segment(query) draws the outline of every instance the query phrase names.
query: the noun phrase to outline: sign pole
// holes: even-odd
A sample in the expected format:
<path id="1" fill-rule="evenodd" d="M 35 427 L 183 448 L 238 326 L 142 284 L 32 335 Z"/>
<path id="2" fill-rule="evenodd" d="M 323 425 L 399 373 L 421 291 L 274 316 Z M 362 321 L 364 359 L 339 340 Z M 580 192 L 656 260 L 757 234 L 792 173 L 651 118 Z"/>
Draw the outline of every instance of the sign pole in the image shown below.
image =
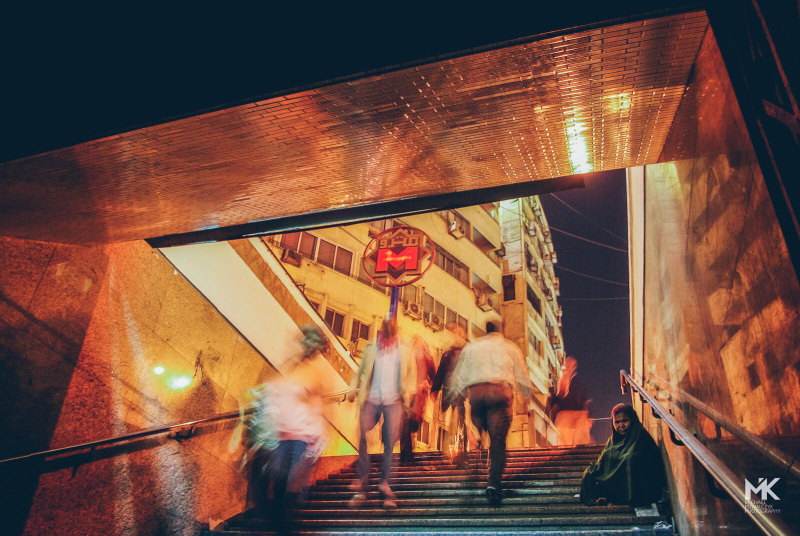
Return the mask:
<path id="1" fill-rule="evenodd" d="M 389 312 L 389 316 L 396 319 L 397 315 L 399 298 L 399 287 L 394 286 L 396 287 L 392 287 L 391 295 Z"/>

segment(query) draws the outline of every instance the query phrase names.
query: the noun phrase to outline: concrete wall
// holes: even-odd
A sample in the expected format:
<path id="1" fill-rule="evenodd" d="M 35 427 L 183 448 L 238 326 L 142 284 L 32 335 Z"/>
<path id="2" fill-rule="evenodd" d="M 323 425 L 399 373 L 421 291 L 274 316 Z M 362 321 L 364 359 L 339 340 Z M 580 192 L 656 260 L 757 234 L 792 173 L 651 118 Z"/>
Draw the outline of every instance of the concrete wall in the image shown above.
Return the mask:
<path id="1" fill-rule="evenodd" d="M 658 164 L 645 167 L 643 196 L 632 196 L 644 203 L 632 206 L 632 221 L 645 220 L 644 250 L 633 251 L 644 258 L 644 291 L 631 301 L 643 306 L 634 315 L 632 327 L 641 326 L 634 347 L 634 377 L 643 376 L 647 386 L 740 477 L 754 482 L 763 477 L 785 477 L 784 473 L 764 464 L 761 457 L 717 429 L 710 420 L 682 400 L 678 393 L 682 390 L 792 457 L 797 453 L 796 439 L 800 430 L 800 309 L 800 289 L 780 230 L 714 38 L 708 34 L 700 51 L 690 84 Z M 707 490 L 704 471 L 684 449 L 675 445 L 645 410 L 646 423 L 655 436 L 662 437 L 675 484 L 672 488 L 680 534 L 727 534 L 750 528 L 752 522 L 730 501 L 715 499 Z M 792 501 L 784 494 L 783 507 L 788 511 Z"/>
<path id="2" fill-rule="evenodd" d="M 86 248 L 0 238 L 0 363 L 2 418 L 1 458 L 125 434 L 145 428 L 197 419 L 237 409 L 239 396 L 250 387 L 275 375 L 276 371 L 165 258 L 142 241 Z M 149 443 L 146 449 L 86 463 L 76 469 L 52 465 L 39 477 L 36 468 L 3 473 L 2 532 L 10 534 L 193 534 L 212 518 L 226 518 L 244 509 L 247 480 L 238 466 L 241 451 L 229 452 L 230 429 L 220 426 L 218 431 L 183 441 L 163 439 Z M 190 383 L 185 387 L 172 383 L 183 377 Z M 164 367 L 164 374 L 154 374 L 156 366 Z"/>

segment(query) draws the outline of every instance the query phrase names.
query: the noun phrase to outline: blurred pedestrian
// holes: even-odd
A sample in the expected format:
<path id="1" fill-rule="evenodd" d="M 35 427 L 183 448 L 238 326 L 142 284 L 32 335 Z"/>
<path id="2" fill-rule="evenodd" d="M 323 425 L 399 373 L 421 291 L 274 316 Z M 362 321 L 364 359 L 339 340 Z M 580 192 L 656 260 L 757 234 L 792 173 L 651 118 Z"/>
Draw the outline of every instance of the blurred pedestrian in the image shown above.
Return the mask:
<path id="1" fill-rule="evenodd" d="M 506 440 L 513 416 L 514 389 L 518 388 L 525 399 L 532 395 L 532 385 L 523 355 L 518 346 L 502 336 L 500 321 L 491 321 L 486 323 L 486 335 L 466 345 L 461 352 L 453 374 L 453 391 L 462 397 L 468 398 L 471 406 L 470 414 L 472 422 L 480 432 L 487 431 L 490 440 L 489 451 L 490 466 L 486 492 L 489 502 L 494 506 L 500 506 L 503 496 L 501 484 L 506 462 Z"/>
<path id="2" fill-rule="evenodd" d="M 306 325 L 300 328 L 303 336 L 299 343 L 300 350 L 292 369 L 278 382 L 274 397 L 276 422 L 279 443 L 272 455 L 271 470 L 274 485 L 274 504 L 277 533 L 290 533 L 288 522 L 291 513 L 302 500 L 310 479 L 311 471 L 322 452 L 325 442 L 325 424 L 322 409 L 322 396 L 324 388 L 321 358 L 318 351 L 324 346 L 325 340 L 320 330 L 314 325 Z"/>
<path id="3" fill-rule="evenodd" d="M 406 413 L 400 437 L 401 455 L 401 462 L 410 462 L 414 460 L 413 441 L 412 435 L 418 432 L 422 421 L 436 371 L 434 361 L 428 344 L 418 335 L 413 335 L 412 340 L 412 347 L 415 357 L 417 373 L 417 385 L 413 399 Z"/>
<path id="4" fill-rule="evenodd" d="M 568 357 L 564 362 L 552 406 L 552 410 L 555 415 L 554 423 L 559 433 L 560 440 L 559 445 L 576 445 L 587 444 L 591 442 L 590 433 L 591 424 L 589 418 L 588 408 L 590 400 L 587 396 L 587 389 L 578 374 L 578 360 L 573 357 Z"/>
<path id="5" fill-rule="evenodd" d="M 659 447 L 641 424 L 635 411 L 630 405 L 619 404 L 612 409 L 613 430 L 611 436 L 607 442 L 598 460 L 589 466 L 584 472 L 582 479 L 580 497 L 583 504 L 603 506 L 611 504 L 635 506 L 648 506 L 660 500 L 666 483 L 662 456 Z"/>
<path id="6" fill-rule="evenodd" d="M 390 316 L 384 320 L 376 343 L 369 346 L 365 350 L 356 375 L 351 383 L 347 399 L 352 401 L 357 396 L 360 409 L 359 430 L 359 453 L 357 479 L 354 483 L 355 493 L 350 502 L 350 507 L 357 507 L 364 503 L 369 473 L 369 459 L 366 436 L 383 415 L 382 440 L 384 449 L 382 459 L 378 489 L 384 500 L 384 508 L 396 508 L 396 497 L 389 484 L 392 468 L 392 450 L 397 441 L 405 410 L 409 405 L 417 385 L 416 361 L 412 349 L 398 337 L 396 317 Z"/>
<path id="7" fill-rule="evenodd" d="M 466 335 L 461 327 L 455 325 L 453 329 L 454 339 L 452 344 L 442 355 L 431 389 L 431 396 L 441 391 L 441 412 L 443 416 L 452 406 L 453 410 L 451 417 L 451 432 L 447 448 L 450 459 L 459 468 L 466 468 L 467 452 L 467 428 L 465 422 L 465 411 L 463 398 L 454 394 L 452 387 L 453 372 L 458 361 L 459 356 L 466 342 Z"/>
<path id="8" fill-rule="evenodd" d="M 242 408 L 242 425 L 247 428 L 247 441 L 251 465 L 251 490 L 258 515 L 272 518 L 276 534 L 287 534 L 291 532 L 290 521 L 292 512 L 299 503 L 308 484 L 311 471 L 325 444 L 325 426 L 322 411 L 322 397 L 324 386 L 322 374 L 323 364 L 318 352 L 325 344 L 324 336 L 317 327 L 309 324 L 301 327 L 297 339 L 293 341 L 286 360 L 288 370 L 284 376 L 249 390 L 251 401 Z"/>

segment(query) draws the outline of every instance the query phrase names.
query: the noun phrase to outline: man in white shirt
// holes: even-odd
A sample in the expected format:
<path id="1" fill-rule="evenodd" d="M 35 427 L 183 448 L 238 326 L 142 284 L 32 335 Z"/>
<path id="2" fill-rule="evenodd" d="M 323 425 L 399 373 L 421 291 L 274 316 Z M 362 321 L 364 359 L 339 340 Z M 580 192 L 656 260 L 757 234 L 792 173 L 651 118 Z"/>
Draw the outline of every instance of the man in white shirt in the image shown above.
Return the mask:
<path id="1" fill-rule="evenodd" d="M 516 345 L 502 336 L 500 321 L 489 321 L 486 326 L 486 335 L 466 345 L 462 351 L 453 374 L 453 391 L 459 396 L 470 399 L 472 423 L 481 431 L 487 431 L 490 439 L 489 453 L 490 467 L 486 491 L 488 499 L 493 506 L 499 506 L 503 496 L 501 486 L 502 476 L 506 463 L 506 439 L 513 416 L 514 387 L 517 387 L 526 399 L 532 395 L 532 385 L 522 352 Z"/>

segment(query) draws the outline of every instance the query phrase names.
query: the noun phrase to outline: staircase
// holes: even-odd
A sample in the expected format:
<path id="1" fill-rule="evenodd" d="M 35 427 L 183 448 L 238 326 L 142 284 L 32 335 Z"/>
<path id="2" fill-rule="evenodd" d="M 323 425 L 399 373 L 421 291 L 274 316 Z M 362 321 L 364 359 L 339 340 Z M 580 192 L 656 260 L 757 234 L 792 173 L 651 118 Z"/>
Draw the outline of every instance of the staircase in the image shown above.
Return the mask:
<path id="1" fill-rule="evenodd" d="M 468 470 L 459 470 L 438 452 L 417 453 L 415 462 L 396 464 L 392 487 L 397 496 L 398 509 L 386 510 L 376 488 L 378 477 L 378 455 L 373 456 L 367 499 L 359 509 L 348 508 L 348 502 L 354 493 L 348 488 L 355 477 L 355 466 L 347 468 L 312 486 L 307 501 L 296 514 L 296 533 L 323 536 L 365 536 L 369 534 L 386 534 L 456 536 L 485 534 L 534 536 L 539 535 L 672 535 L 672 528 L 653 528 L 656 523 L 670 521 L 657 515 L 638 516 L 633 508 L 625 506 L 587 507 L 577 499 L 583 469 L 598 458 L 602 445 L 589 445 L 569 448 L 510 450 L 503 482 L 507 495 L 499 509 L 490 506 L 486 497 L 487 451 L 470 453 Z M 250 536 L 270 534 L 270 522 L 246 513 L 228 520 L 224 528 L 205 532 L 206 536 Z"/>

